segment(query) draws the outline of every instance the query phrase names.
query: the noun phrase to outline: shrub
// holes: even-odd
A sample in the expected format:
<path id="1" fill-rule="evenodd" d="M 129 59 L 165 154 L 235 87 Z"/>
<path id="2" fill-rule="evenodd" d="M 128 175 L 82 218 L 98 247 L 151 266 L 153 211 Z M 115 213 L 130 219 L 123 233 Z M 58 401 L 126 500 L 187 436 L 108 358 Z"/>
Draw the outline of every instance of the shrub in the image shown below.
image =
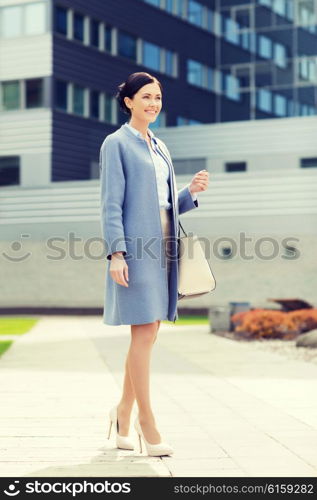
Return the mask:
<path id="1" fill-rule="evenodd" d="M 299 333 L 306 332 L 311 330 L 317 328 L 317 311 L 316 307 L 311 309 L 302 309 L 291 311 L 288 313 L 295 325 Z"/>
<path id="2" fill-rule="evenodd" d="M 259 309 L 252 309 L 254 310 L 237 313 L 232 316 L 231 320 L 234 326 L 234 331 L 242 333 L 247 337 L 252 338 L 293 338 L 297 334 L 317 327 L 317 309 L 306 309 L 287 312 L 275 310 Z"/>

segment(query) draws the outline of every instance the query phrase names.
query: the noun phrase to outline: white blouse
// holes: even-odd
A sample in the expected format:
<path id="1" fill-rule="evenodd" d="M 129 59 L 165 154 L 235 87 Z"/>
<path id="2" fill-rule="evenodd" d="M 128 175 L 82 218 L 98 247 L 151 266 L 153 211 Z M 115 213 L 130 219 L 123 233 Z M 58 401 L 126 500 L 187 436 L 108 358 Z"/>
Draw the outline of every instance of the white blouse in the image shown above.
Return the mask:
<path id="1" fill-rule="evenodd" d="M 156 150 L 156 146 L 153 140 L 154 133 L 149 129 L 148 130 L 149 134 L 151 138 L 151 143 L 152 147 L 149 147 L 150 151 L 155 167 L 158 194 L 159 200 L 159 204 L 160 208 L 169 208 L 173 205 L 168 201 L 170 192 L 168 181 L 169 177 L 169 168 L 165 160 Z M 134 134 L 143 138 L 142 134 L 136 129 L 126 122 L 130 129 Z M 194 201 L 197 199 L 196 193 L 192 194 L 191 195 Z"/>

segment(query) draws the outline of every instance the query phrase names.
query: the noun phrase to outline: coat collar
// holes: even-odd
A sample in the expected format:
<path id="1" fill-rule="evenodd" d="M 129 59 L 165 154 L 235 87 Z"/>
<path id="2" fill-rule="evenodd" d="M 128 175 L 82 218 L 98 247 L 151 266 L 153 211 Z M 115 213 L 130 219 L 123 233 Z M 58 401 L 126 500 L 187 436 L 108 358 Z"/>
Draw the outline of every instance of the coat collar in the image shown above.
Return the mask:
<path id="1" fill-rule="evenodd" d="M 121 124 L 121 129 L 125 131 L 132 136 L 140 140 L 145 141 L 145 140 L 140 132 L 129 124 L 130 123 L 126 122 L 122 125 Z M 156 145 L 157 143 L 154 133 L 148 127 L 148 132 L 151 138 L 154 142 Z"/>
<path id="2" fill-rule="evenodd" d="M 174 195 L 174 211 L 175 222 L 177 230 L 177 235 L 179 231 L 178 224 L 178 192 L 177 187 L 173 165 L 169 155 L 168 150 L 165 150 L 164 143 L 159 144 L 159 140 L 156 139 L 153 132 L 149 129 L 148 129 L 152 139 L 160 151 L 161 156 L 162 152 L 166 161 L 169 167 L 171 183 L 172 183 L 171 189 L 173 189 Z M 124 131 L 128 135 L 138 141 L 146 142 L 141 133 L 137 130 L 129 125 L 127 121 L 118 129 Z"/>

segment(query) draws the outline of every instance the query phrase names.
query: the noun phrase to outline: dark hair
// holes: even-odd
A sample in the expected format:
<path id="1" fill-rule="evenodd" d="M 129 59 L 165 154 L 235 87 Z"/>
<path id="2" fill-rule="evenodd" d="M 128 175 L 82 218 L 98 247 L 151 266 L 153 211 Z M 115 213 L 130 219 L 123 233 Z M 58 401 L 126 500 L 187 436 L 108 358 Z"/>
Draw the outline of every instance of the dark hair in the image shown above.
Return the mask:
<path id="1" fill-rule="evenodd" d="M 120 107 L 124 113 L 131 115 L 131 110 L 125 105 L 124 98 L 127 97 L 132 98 L 139 89 L 145 85 L 151 83 L 157 83 L 162 91 L 162 86 L 158 79 L 150 74 L 145 72 L 137 72 L 130 74 L 126 81 L 118 85 L 118 90 L 115 96 L 118 102 Z"/>

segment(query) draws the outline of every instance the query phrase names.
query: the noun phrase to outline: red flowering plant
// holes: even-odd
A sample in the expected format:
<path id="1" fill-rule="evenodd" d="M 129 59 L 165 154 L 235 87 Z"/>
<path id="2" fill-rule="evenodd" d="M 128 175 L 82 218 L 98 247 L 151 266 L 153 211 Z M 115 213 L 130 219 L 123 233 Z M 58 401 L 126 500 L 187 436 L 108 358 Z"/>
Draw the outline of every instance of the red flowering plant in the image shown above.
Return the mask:
<path id="1" fill-rule="evenodd" d="M 317 309 L 309 309 L 286 312 L 277 310 L 259 309 L 253 309 L 253 310 L 236 313 L 231 317 L 231 321 L 234 327 L 235 332 L 240 333 L 249 338 L 292 338 L 302 332 L 317 327 Z"/>
<path id="2" fill-rule="evenodd" d="M 301 333 L 309 331 L 313 329 L 317 328 L 317 308 L 307 308 L 305 309 L 300 309 L 288 312 L 288 314 L 292 319 L 292 320 L 296 326 L 297 330 Z"/>

